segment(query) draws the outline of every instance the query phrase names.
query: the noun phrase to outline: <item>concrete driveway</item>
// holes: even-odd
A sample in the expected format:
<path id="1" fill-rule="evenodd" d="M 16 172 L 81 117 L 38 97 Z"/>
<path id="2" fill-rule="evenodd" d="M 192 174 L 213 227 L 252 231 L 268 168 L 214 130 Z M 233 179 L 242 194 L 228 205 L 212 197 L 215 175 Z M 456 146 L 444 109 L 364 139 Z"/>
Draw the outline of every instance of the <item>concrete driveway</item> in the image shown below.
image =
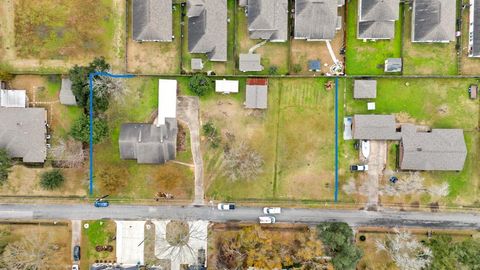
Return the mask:
<path id="1" fill-rule="evenodd" d="M 177 116 L 179 120 L 187 124 L 190 132 L 192 154 L 195 168 L 194 176 L 195 178 L 195 192 L 194 205 L 204 205 L 204 195 L 203 172 L 203 162 L 200 145 L 200 131 L 199 108 L 199 101 L 198 97 L 186 96 L 179 96 L 177 100 Z"/>
<path id="2" fill-rule="evenodd" d="M 383 174 L 386 165 L 387 157 L 387 141 L 370 141 L 370 154 L 367 160 L 368 167 L 366 183 L 365 181 L 364 185 L 365 189 L 368 194 L 367 209 L 376 209 L 378 205 L 379 187 L 379 180 Z"/>

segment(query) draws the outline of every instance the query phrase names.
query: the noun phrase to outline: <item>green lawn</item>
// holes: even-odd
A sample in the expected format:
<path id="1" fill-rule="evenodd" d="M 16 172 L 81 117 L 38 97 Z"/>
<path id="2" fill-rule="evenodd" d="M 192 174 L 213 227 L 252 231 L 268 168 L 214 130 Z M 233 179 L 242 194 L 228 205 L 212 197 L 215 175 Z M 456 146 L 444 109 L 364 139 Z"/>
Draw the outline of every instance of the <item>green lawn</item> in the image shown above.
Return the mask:
<path id="1" fill-rule="evenodd" d="M 108 220 L 99 220 L 97 221 L 87 221 L 82 223 L 82 234 L 81 257 L 82 260 L 81 269 L 89 269 L 89 264 L 93 264 L 97 260 L 115 260 L 115 250 L 116 246 L 114 238 L 116 235 L 116 225 L 114 221 Z M 113 252 L 102 251 L 104 252 L 98 252 L 95 250 L 96 246 L 103 246 L 106 245 L 111 245 L 115 248 Z M 84 228 L 85 223 L 89 225 L 88 228 Z"/>
<path id="2" fill-rule="evenodd" d="M 455 41 L 448 43 L 415 43 L 411 42 L 411 26 L 412 22 L 411 15 L 412 17 L 411 11 L 405 11 L 405 33 L 403 39 L 403 74 L 414 75 L 422 74 L 425 75 L 454 75 L 458 74 L 457 59 L 457 55 L 455 47 L 456 43 Z"/>
<path id="3" fill-rule="evenodd" d="M 346 42 L 346 73 L 350 75 L 373 75 L 384 74 L 384 61 L 388 58 L 396 58 L 402 56 L 402 43 L 403 4 L 400 5 L 400 15 L 399 19 L 395 24 L 395 35 L 394 39 L 390 40 L 364 41 L 357 38 L 357 22 L 358 0 L 353 0 L 347 3 L 348 8 L 347 13 L 348 13 L 346 29 L 347 33 Z"/>
<path id="4" fill-rule="evenodd" d="M 426 194 L 419 196 L 407 196 L 398 198 L 384 197 L 381 202 L 388 203 L 411 203 L 415 201 L 426 204 L 436 201 L 449 205 L 470 205 L 476 203 L 480 189 L 480 173 L 476 167 L 480 159 L 478 126 L 479 122 L 478 101 L 473 101 L 468 98 L 467 90 L 470 83 L 479 83 L 474 79 L 436 79 L 378 79 L 377 96 L 375 100 L 376 108 L 375 112 L 367 111 L 366 101 L 353 100 L 353 80 L 344 80 L 346 89 L 346 99 L 345 103 L 346 111 L 340 105 L 340 151 L 339 155 L 340 161 L 340 186 L 357 176 L 348 172 L 348 165 L 358 162 L 358 151 L 353 148 L 353 141 L 343 141 L 342 137 L 343 127 L 343 117 L 347 115 L 376 113 L 374 114 L 393 114 L 397 115 L 397 121 L 406 122 L 429 126 L 433 128 L 460 128 L 464 130 L 468 153 L 467 159 L 463 172 L 422 172 L 421 176 L 425 178 L 425 185 L 438 185 L 444 182 L 448 183 L 450 187 L 450 194 L 444 198 L 434 198 Z M 354 195 L 348 195 L 341 193 L 341 200 L 354 201 L 359 199 Z M 395 155 L 391 147 L 388 161 L 389 169 L 393 169 L 394 162 L 392 159 Z M 340 91 L 340 97 L 343 97 L 343 91 Z M 407 173 L 396 173 L 400 176 Z"/>
<path id="5" fill-rule="evenodd" d="M 244 141 L 260 154 L 264 161 L 263 170 L 255 179 L 231 181 L 222 173 L 223 148 L 215 149 L 204 145 L 204 156 L 206 181 L 208 185 L 207 195 L 213 199 L 237 199 L 246 200 L 250 199 L 285 200 L 333 200 L 333 159 L 334 155 L 333 142 L 334 137 L 333 98 L 333 91 L 326 91 L 324 87 L 325 79 L 269 79 L 268 111 L 254 113 L 246 111 L 238 97 L 228 96 L 218 96 L 202 102 L 202 122 L 212 121 L 222 133 L 232 133 L 235 137 L 235 142 Z M 224 143 L 227 139 L 223 137 Z"/>
<path id="6" fill-rule="evenodd" d="M 101 186 L 101 175 L 106 172 L 116 175 L 123 175 L 118 191 L 111 195 L 119 197 L 123 199 L 152 199 L 157 192 L 164 192 L 171 193 L 178 199 L 182 199 L 186 200 L 190 199 L 193 193 L 193 173 L 192 169 L 186 166 L 173 163 L 168 163 L 164 165 L 149 165 L 139 164 L 134 160 L 124 160 L 120 159 L 119 148 L 118 142 L 121 124 L 126 123 L 151 123 L 153 120 L 152 116 L 158 105 L 158 78 L 152 77 L 139 77 L 127 80 L 127 85 L 130 90 L 123 102 L 111 102 L 107 115 L 110 131 L 110 137 L 104 142 L 95 146 L 94 154 L 95 162 L 95 191 L 97 195 L 105 194 Z M 188 156 L 187 154 L 181 156 L 183 162 Z"/>

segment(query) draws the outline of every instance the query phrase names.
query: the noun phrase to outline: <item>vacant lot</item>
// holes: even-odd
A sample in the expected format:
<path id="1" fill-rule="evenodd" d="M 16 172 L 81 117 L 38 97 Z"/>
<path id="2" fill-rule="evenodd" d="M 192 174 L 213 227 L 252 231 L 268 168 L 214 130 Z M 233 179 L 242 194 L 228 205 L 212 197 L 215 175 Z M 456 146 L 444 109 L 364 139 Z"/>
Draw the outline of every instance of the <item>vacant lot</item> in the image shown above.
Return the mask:
<path id="1" fill-rule="evenodd" d="M 21 224 L 15 223 L 10 224 L 6 223 L 0 225 L 0 240 L 3 254 L 0 257 L 0 261 L 2 261 L 2 266 L 6 269 L 15 269 L 9 265 L 3 265 L 4 260 L 16 262 L 22 260 L 29 265 L 33 265 L 39 269 L 44 269 L 61 270 L 71 268 L 72 259 L 71 242 L 71 228 L 69 223 L 59 222 L 55 225 L 53 223 L 30 223 L 26 222 Z M 9 245 L 14 245 L 19 248 L 19 255 L 9 257 L 5 257 L 5 249 L 9 249 Z M 15 254 L 15 249 L 12 253 Z"/>
<path id="2" fill-rule="evenodd" d="M 401 57 L 402 51 L 401 45 L 403 16 L 403 3 L 400 7 L 400 18 L 395 24 L 395 37 L 391 40 L 365 41 L 357 39 L 357 22 L 358 0 L 353 0 L 347 3 L 347 21 L 346 60 L 346 73 L 350 75 L 371 75 L 384 74 L 384 63 L 387 58 L 392 58 Z"/>
<path id="3" fill-rule="evenodd" d="M 324 85 L 326 79 L 293 79 L 289 80 L 278 79 L 269 81 L 268 109 L 264 111 L 253 111 L 244 109 L 242 104 L 244 100 L 244 87 L 240 94 L 228 96 L 215 96 L 202 102 L 202 123 L 210 121 L 221 131 L 222 145 L 216 149 L 212 149 L 209 145 L 204 145 L 205 180 L 208 187 L 207 195 L 213 199 L 297 199 L 330 200 L 333 195 L 332 183 L 333 179 L 333 93 L 325 90 Z M 255 151 L 259 153 L 263 160 L 262 172 L 253 179 L 232 181 L 224 173 L 222 162 L 224 145 L 234 145 L 243 141 Z"/>
<path id="4" fill-rule="evenodd" d="M 403 74 L 414 75 L 456 75 L 458 71 L 457 67 L 458 63 L 457 53 L 455 48 L 456 42 L 454 41 L 447 43 L 415 43 L 411 42 L 412 28 L 412 12 L 406 9 L 405 14 L 404 26 L 405 32 L 403 36 Z"/>
<path id="5" fill-rule="evenodd" d="M 377 109 L 373 112 L 366 109 L 366 101 L 353 100 L 352 94 L 353 81 L 348 80 L 345 85 L 346 97 L 345 106 L 346 110 L 342 115 L 366 114 L 370 113 L 381 114 L 395 114 L 398 122 L 406 122 L 429 126 L 435 128 L 460 128 L 464 129 L 465 136 L 468 152 L 467 160 L 463 172 L 424 172 L 418 173 L 425 187 L 449 183 L 449 194 L 445 197 L 432 196 L 421 191 L 415 194 L 399 196 L 381 196 L 382 203 L 387 204 L 393 203 L 404 205 L 417 204 L 419 203 L 423 205 L 435 202 L 450 205 L 471 205 L 475 203 L 479 192 L 480 176 L 474 165 L 479 163 L 479 136 L 478 132 L 479 118 L 478 101 L 469 100 L 467 91 L 469 84 L 477 82 L 473 79 L 379 79 L 378 86 L 376 104 Z M 354 150 L 352 141 L 344 141 L 341 137 L 340 158 L 341 162 L 340 170 L 341 180 L 346 182 L 353 181 L 361 186 L 363 174 L 351 174 L 348 170 L 348 166 L 358 162 L 358 151 Z M 388 185 L 388 178 L 394 173 L 399 179 L 409 177 L 410 173 L 395 171 L 395 153 L 394 146 L 390 144 L 386 172 L 379 185 Z M 347 200 L 363 201 L 363 196 L 351 195 L 345 195 Z M 340 128 L 343 132 L 343 122 Z"/>
<path id="6" fill-rule="evenodd" d="M 82 223 L 81 264 L 81 269 L 89 269 L 89 266 L 97 261 L 112 263 L 116 261 L 116 243 L 115 239 L 116 235 L 116 225 L 114 221 L 110 220 L 101 220 L 97 221 L 85 221 Z M 105 246 L 110 244 L 114 248 L 113 252 L 103 251 L 99 252 L 95 250 L 97 246 Z M 88 224 L 88 228 L 84 228 L 86 224 Z"/>
<path id="7" fill-rule="evenodd" d="M 105 56 L 114 68 L 123 68 L 124 62 L 120 60 L 124 55 L 125 2 L 121 0 L 84 1 L 60 0 L 51 1 L 45 0 L 36 1 L 28 0 L 4 0 L 0 6 L 1 30 L 1 46 L 2 63 L 17 70 L 52 71 L 66 71 L 70 65 L 86 63 L 96 56 Z"/>
<path id="8" fill-rule="evenodd" d="M 461 59 L 461 68 L 460 73 L 464 75 L 478 75 L 480 72 L 480 58 L 474 58 L 468 57 L 469 43 L 469 23 L 470 23 L 469 19 L 470 9 L 466 8 L 466 9 L 462 10 L 461 14 L 462 18 L 462 35 L 461 40 L 462 38 Z"/>
<path id="9" fill-rule="evenodd" d="M 255 53 L 261 54 L 261 63 L 265 69 L 261 72 L 252 72 L 252 74 L 285 74 L 289 72 L 290 61 L 289 52 L 289 41 L 285 42 L 268 42 L 259 48 L 255 50 Z M 248 31 L 248 17 L 245 15 L 244 8 L 240 7 L 237 10 L 237 26 L 236 33 L 237 37 L 236 42 L 236 52 L 237 56 L 242 53 L 248 53 L 250 48 L 263 41 L 259 39 L 255 40 L 250 39 Z M 238 58 L 234 60 L 238 62 Z M 274 73 L 273 70 L 277 70 Z"/>
<path id="10" fill-rule="evenodd" d="M 120 159 L 119 147 L 118 142 L 121 124 L 126 123 L 152 123 L 158 108 L 158 78 L 136 78 L 125 81 L 128 91 L 122 99 L 110 103 L 110 107 L 107 113 L 110 132 L 110 137 L 104 142 L 95 146 L 94 154 L 95 164 L 95 193 L 100 194 L 108 194 L 102 185 L 102 177 L 109 176 L 113 178 L 120 177 L 114 185 L 118 188 L 109 194 L 126 199 L 153 199 L 157 192 L 171 193 L 178 199 L 190 200 L 193 190 L 193 172 L 190 167 L 173 163 L 162 165 L 142 165 L 133 160 L 124 160 Z"/>
<path id="11" fill-rule="evenodd" d="M 213 224 L 209 232 L 208 262 L 211 269 L 238 269 L 238 266 L 242 266 L 242 270 L 252 266 L 259 269 L 279 269 L 282 265 L 284 268 L 301 267 L 302 263 L 309 261 L 313 258 L 320 258 L 324 254 L 322 242 L 317 239 L 316 229 L 303 225 L 279 225 L 270 226 L 227 224 Z M 318 260 L 316 266 L 320 267 L 320 265 L 332 267 L 327 263 L 322 264 Z"/>
<path id="12" fill-rule="evenodd" d="M 181 37 L 181 5 L 174 5 L 173 14 L 173 32 L 174 40 L 171 42 L 137 42 L 132 39 L 132 1 L 128 1 L 128 9 L 129 15 L 128 28 L 127 67 L 129 72 L 145 74 L 180 74 Z"/>

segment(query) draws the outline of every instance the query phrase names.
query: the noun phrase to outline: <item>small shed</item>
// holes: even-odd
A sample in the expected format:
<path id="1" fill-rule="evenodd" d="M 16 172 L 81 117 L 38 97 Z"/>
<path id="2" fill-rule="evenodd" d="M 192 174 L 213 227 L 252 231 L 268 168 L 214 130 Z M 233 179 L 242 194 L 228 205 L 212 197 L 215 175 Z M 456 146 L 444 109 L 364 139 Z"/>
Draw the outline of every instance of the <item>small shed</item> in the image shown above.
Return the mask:
<path id="1" fill-rule="evenodd" d="M 318 60 L 310 60 L 308 63 L 308 65 L 309 71 L 316 72 L 322 71 L 321 70 L 321 62 Z"/>
<path id="2" fill-rule="evenodd" d="M 192 70 L 202 70 L 204 66 L 202 60 L 203 59 L 197 58 L 192 58 L 191 61 L 191 66 Z"/>
<path id="3" fill-rule="evenodd" d="M 354 98 L 357 99 L 372 99 L 376 98 L 377 90 L 377 81 L 375 80 L 355 80 L 354 83 Z"/>
<path id="4" fill-rule="evenodd" d="M 77 104 L 76 99 L 72 91 L 72 83 L 70 79 L 68 78 L 62 78 L 61 86 L 60 95 L 59 99 L 61 104 L 71 106 L 76 106 Z"/>
<path id="5" fill-rule="evenodd" d="M 258 72 L 256 71 L 261 71 L 265 68 L 261 65 L 261 55 L 259 54 L 253 54 L 247 53 L 249 54 L 240 54 L 239 59 L 239 70 L 243 72 L 248 72 L 253 71 Z"/>
<path id="6" fill-rule="evenodd" d="M 402 70 L 402 59 L 400 58 L 387 58 L 385 62 L 385 67 L 384 71 L 390 73 L 401 72 Z"/>
<path id="7" fill-rule="evenodd" d="M 475 99 L 477 98 L 478 90 L 478 85 L 474 84 L 473 84 L 471 86 L 470 84 L 469 91 L 470 99 Z"/>
<path id="8" fill-rule="evenodd" d="M 268 79 L 248 79 L 246 89 L 246 98 L 245 107 L 248 109 L 267 109 L 268 103 Z"/>
<path id="9" fill-rule="evenodd" d="M 215 83 L 215 91 L 218 93 L 228 94 L 231 93 L 238 93 L 239 83 L 238 81 L 234 80 L 228 80 L 225 79 L 221 80 L 216 80 Z"/>

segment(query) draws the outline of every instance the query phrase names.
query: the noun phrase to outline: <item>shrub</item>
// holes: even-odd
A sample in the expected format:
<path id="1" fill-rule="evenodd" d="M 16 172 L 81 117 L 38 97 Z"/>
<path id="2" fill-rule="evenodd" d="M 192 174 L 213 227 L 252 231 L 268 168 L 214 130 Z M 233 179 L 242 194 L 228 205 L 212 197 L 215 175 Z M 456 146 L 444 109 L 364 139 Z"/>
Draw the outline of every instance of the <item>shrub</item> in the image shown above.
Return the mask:
<path id="1" fill-rule="evenodd" d="M 198 96 L 203 96 L 214 89 L 211 82 L 209 78 L 203 74 L 196 74 L 190 78 L 189 84 L 190 90 Z"/>
<path id="2" fill-rule="evenodd" d="M 210 121 L 205 124 L 202 127 L 204 135 L 205 135 L 212 148 L 216 148 L 220 145 L 221 139 L 218 133 L 218 131 L 217 129 L 211 121 Z"/>
<path id="3" fill-rule="evenodd" d="M 277 66 L 270 66 L 269 69 L 269 75 L 276 75 L 278 73 L 278 69 Z"/>
<path id="4" fill-rule="evenodd" d="M 41 177 L 41 181 L 40 184 L 43 189 L 50 190 L 54 190 L 58 188 L 62 185 L 64 181 L 64 177 L 61 171 L 57 169 L 47 172 L 43 173 Z"/>
<path id="5" fill-rule="evenodd" d="M 73 138 L 81 142 L 85 143 L 89 143 L 90 129 L 90 121 L 88 116 L 83 115 L 74 122 L 71 128 L 70 133 Z M 105 119 L 98 118 L 94 118 L 93 123 L 93 143 L 96 144 L 102 142 L 108 135 L 108 125 Z"/>
<path id="6" fill-rule="evenodd" d="M 12 163 L 11 159 L 5 149 L 0 149 L 0 185 L 2 185 L 7 181 L 9 172 L 10 172 L 10 168 L 12 167 Z"/>

